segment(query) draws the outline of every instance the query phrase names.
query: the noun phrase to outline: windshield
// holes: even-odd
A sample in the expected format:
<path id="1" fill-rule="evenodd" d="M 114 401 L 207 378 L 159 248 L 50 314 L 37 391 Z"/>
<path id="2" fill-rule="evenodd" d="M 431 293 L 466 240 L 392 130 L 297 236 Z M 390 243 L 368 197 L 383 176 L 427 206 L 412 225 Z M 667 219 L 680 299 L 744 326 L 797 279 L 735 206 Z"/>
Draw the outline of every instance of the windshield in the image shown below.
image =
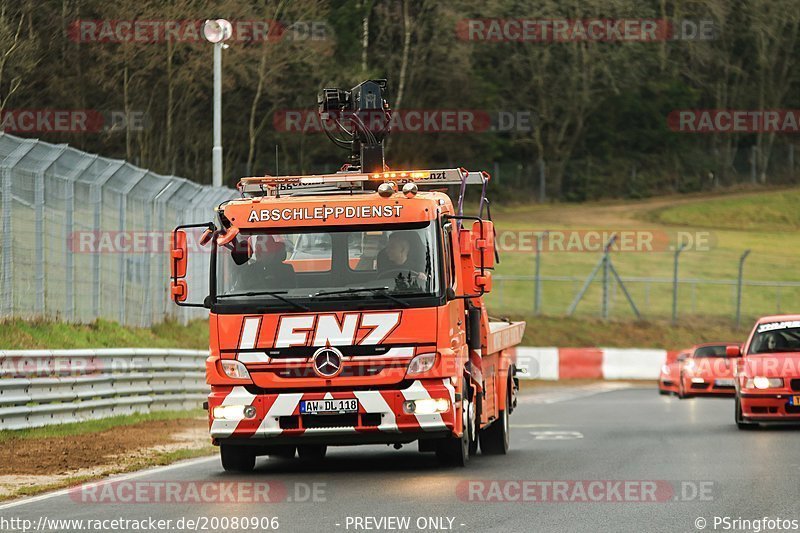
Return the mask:
<path id="1" fill-rule="evenodd" d="M 716 345 L 712 346 L 703 346 L 696 349 L 693 355 L 694 358 L 715 357 L 726 357 L 726 345 Z"/>
<path id="2" fill-rule="evenodd" d="M 220 248 L 217 255 L 217 297 L 220 302 L 258 301 L 260 307 L 267 305 L 281 307 L 290 306 L 308 309 L 318 305 L 347 301 L 361 305 L 406 306 L 418 303 L 415 299 L 440 295 L 436 224 L 425 224 L 397 225 L 391 228 L 336 228 L 314 232 L 253 232 L 240 234 L 236 242 Z"/>
<path id="3" fill-rule="evenodd" d="M 759 324 L 750 346 L 749 353 L 754 354 L 789 352 L 800 352 L 800 321 L 792 321 L 790 322 L 779 322 Z"/>

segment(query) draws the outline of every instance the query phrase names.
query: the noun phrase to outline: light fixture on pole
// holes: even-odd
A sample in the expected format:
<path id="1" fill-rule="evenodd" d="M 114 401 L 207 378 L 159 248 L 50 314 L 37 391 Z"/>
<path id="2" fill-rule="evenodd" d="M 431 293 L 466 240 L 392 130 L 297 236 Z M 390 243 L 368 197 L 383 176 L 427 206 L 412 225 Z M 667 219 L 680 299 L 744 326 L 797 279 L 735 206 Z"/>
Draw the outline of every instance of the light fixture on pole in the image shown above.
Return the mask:
<path id="1" fill-rule="evenodd" d="M 216 19 L 214 20 L 206 20 L 203 27 L 203 33 L 206 39 L 214 45 L 213 66 L 213 137 L 212 160 L 212 184 L 216 187 L 222 187 L 222 179 L 221 110 L 221 78 L 222 48 L 228 47 L 222 43 L 232 36 L 232 26 L 230 22 L 224 19 Z"/>

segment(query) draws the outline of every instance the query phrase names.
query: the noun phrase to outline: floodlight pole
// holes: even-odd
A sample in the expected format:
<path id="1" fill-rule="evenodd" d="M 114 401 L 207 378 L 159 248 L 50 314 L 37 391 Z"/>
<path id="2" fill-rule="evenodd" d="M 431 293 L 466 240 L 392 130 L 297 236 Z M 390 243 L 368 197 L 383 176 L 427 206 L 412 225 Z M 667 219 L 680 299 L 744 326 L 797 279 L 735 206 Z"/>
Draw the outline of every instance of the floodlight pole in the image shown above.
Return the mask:
<path id="1" fill-rule="evenodd" d="M 212 160 L 212 185 L 217 188 L 222 186 L 222 137 L 221 100 L 222 54 L 223 42 L 218 42 L 214 44 L 213 67 L 213 137 Z"/>

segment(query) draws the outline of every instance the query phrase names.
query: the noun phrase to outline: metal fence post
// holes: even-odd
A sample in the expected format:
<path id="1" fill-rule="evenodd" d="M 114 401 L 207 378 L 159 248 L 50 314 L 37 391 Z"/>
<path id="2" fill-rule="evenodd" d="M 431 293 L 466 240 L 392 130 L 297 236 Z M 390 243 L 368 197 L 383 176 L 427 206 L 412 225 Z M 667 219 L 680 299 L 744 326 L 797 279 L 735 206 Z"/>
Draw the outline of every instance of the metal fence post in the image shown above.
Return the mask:
<path id="1" fill-rule="evenodd" d="M 534 313 L 538 316 L 541 312 L 541 285 L 540 264 L 542 248 L 542 239 L 546 237 L 549 231 L 544 231 L 536 236 L 535 274 L 535 284 Z"/>
<path id="2" fill-rule="evenodd" d="M 0 170 L 0 195 L 2 210 L 0 214 L 3 229 L 2 234 L 2 248 L 0 248 L 0 253 L 2 256 L 2 276 L 0 279 L 0 284 L 2 284 L 2 298 L 0 312 L 0 316 L 11 316 L 13 307 L 13 279 L 12 270 L 13 238 L 11 208 L 11 172 L 9 168 L 3 167 Z"/>
<path id="3" fill-rule="evenodd" d="M 37 171 L 34 178 L 34 219 L 35 263 L 34 270 L 35 274 L 36 294 L 34 301 L 34 313 L 38 316 L 44 315 L 45 299 L 44 253 L 44 176 L 43 172 Z"/>
<path id="4" fill-rule="evenodd" d="M 607 247 L 602 258 L 603 267 L 602 290 L 602 316 L 604 320 L 608 318 L 608 290 L 609 272 L 608 251 Z"/>
<path id="5" fill-rule="evenodd" d="M 678 292 L 678 271 L 679 255 L 685 248 L 687 244 L 683 243 L 679 247 L 674 254 L 673 283 L 673 292 L 672 315 L 672 322 L 674 325 L 677 321 L 677 314 Z"/>
<path id="6" fill-rule="evenodd" d="M 741 312 L 742 290 L 743 282 L 743 268 L 744 262 L 751 250 L 747 249 L 742 255 L 739 260 L 738 273 L 737 293 L 736 308 L 736 324 L 737 328 L 740 326 Z"/>

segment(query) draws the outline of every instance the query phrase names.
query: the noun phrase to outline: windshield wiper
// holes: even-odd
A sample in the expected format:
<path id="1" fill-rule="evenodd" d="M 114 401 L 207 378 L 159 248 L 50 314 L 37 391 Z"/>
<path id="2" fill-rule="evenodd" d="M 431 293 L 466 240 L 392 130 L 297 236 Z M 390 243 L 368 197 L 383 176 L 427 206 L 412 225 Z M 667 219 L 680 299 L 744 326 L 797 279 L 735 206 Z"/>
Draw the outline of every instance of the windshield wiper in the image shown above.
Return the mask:
<path id="1" fill-rule="evenodd" d="M 310 308 L 282 296 L 280 295 L 287 294 L 288 291 L 253 291 L 249 292 L 235 293 L 230 294 L 220 295 L 217 296 L 218 299 L 224 298 L 239 297 L 245 296 L 249 297 L 258 296 L 271 296 L 298 309 L 305 311 L 310 311 Z"/>
<path id="2" fill-rule="evenodd" d="M 410 304 L 394 296 L 389 293 L 389 287 L 355 287 L 357 288 L 352 288 L 328 291 L 321 291 L 317 292 L 310 297 L 314 299 L 321 296 L 348 294 L 352 294 L 362 292 L 371 292 L 375 294 L 383 296 L 392 301 L 404 307 L 409 307 Z"/>

